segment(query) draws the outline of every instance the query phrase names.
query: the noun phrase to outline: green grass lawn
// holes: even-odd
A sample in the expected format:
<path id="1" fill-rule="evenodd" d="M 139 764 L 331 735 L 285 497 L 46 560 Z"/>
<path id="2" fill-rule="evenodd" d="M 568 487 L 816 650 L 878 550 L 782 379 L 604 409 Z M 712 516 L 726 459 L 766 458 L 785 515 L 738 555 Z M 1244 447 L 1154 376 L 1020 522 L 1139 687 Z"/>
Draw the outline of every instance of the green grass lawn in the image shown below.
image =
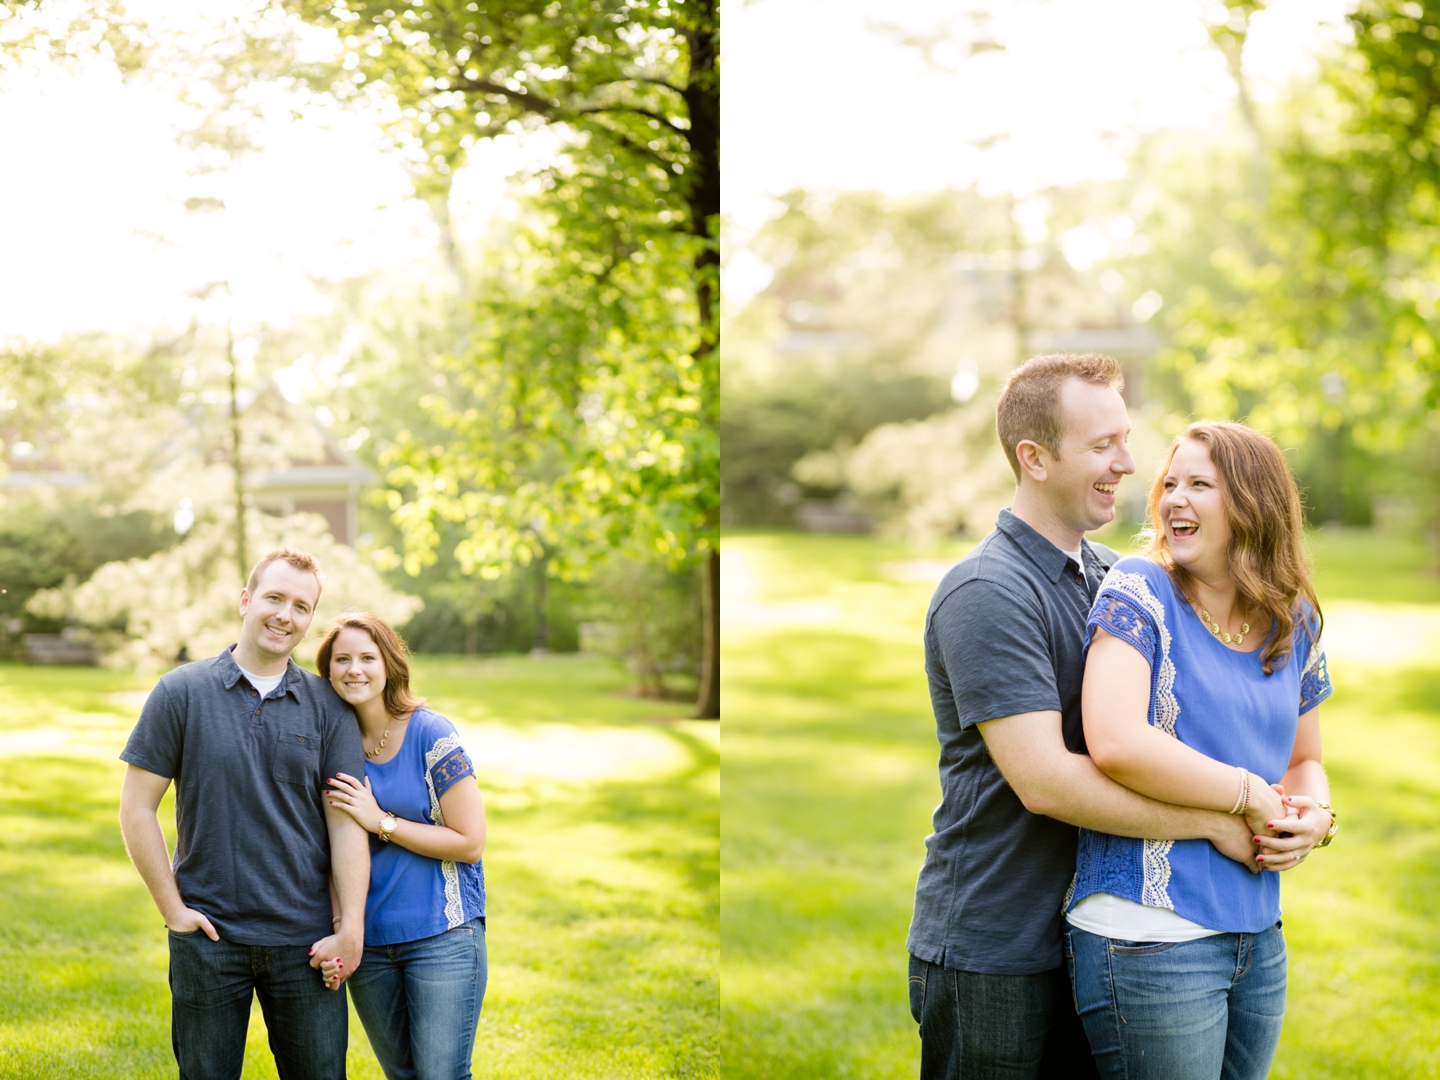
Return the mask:
<path id="1" fill-rule="evenodd" d="M 719 1076 L 718 939 L 719 725 L 683 720 L 684 706 L 624 697 L 623 676 L 602 661 L 565 656 L 488 660 L 418 657 L 414 685 L 459 725 L 478 766 L 491 826 L 486 855 L 489 983 L 473 1060 L 477 1078 Z M 123 764 L 116 759 L 152 680 L 94 669 L 42 669 L 0 664 L 0 692 L 8 722 L 0 742 L 0 1036 L 0 1077 L 174 1077 L 162 922 L 123 851 L 116 817 Z M 245 1077 L 275 1077 L 256 1005 L 247 1052 Z M 352 1011 L 349 1076 L 382 1077 Z M 168 798 L 161 815 L 173 844 L 173 805 Z"/>
<path id="2" fill-rule="evenodd" d="M 722 1004 L 726 1076 L 908 1078 L 918 1074 L 919 1048 L 905 990 L 905 939 L 931 811 L 939 796 L 936 741 L 923 673 L 921 627 L 937 567 L 964 554 L 959 542 L 923 552 L 869 538 L 776 534 L 729 536 L 723 542 L 726 735 L 722 812 Z M 1274 1078 L 1440 1077 L 1440 584 L 1421 546 L 1362 532 L 1319 532 L 1313 539 L 1322 603 L 1332 603 L 1330 660 L 1336 694 L 1322 709 L 1326 762 L 1343 829 L 1335 844 L 1284 876 L 1284 913 L 1290 960 L 1289 1006 Z M 1402 663 L 1383 663 L 1384 648 L 1365 647 L 1389 638 L 1407 643 Z"/>

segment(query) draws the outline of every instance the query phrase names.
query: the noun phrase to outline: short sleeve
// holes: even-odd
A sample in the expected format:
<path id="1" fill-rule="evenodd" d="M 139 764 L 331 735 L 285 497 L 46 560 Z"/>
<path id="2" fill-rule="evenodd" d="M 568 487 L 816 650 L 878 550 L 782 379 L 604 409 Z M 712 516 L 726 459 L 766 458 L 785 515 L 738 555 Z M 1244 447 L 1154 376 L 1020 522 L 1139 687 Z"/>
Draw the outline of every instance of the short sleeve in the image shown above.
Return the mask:
<path id="1" fill-rule="evenodd" d="M 1105 578 L 1093 604 L 1085 626 L 1085 646 L 1087 651 L 1097 627 L 1131 645 L 1144 657 L 1153 670 L 1160 640 L 1159 625 L 1153 608 L 1158 604 L 1144 575 L 1112 570 Z"/>
<path id="2" fill-rule="evenodd" d="M 148 696 L 139 718 L 120 756 L 121 760 L 167 779 L 174 779 L 178 773 L 182 756 L 184 740 L 184 723 L 175 706 L 170 692 L 163 679 Z"/>
<path id="3" fill-rule="evenodd" d="M 322 767 L 320 773 L 322 790 L 325 778 L 341 772 L 358 777 L 364 777 L 366 759 L 358 722 L 348 706 L 334 694 L 334 701 L 330 702 L 325 714 L 328 729 L 325 733 Z M 327 684 L 320 692 L 328 692 L 333 695 L 333 691 Z"/>
<path id="4" fill-rule="evenodd" d="M 953 694 L 961 729 L 993 719 L 1034 711 L 1060 711 L 1062 706 L 1043 616 L 1035 604 L 992 582 L 975 579 L 957 588 L 939 604 L 930 620 L 931 644 L 943 665 Z"/>
<path id="5" fill-rule="evenodd" d="M 458 745 L 458 738 L 457 745 L 447 749 L 442 749 L 442 754 L 434 764 L 430 766 L 430 775 L 436 798 L 440 797 L 457 782 L 465 777 L 474 775 L 474 768 L 463 747 Z M 451 741 L 447 739 L 440 742 Z"/>
<path id="6" fill-rule="evenodd" d="M 1309 644 L 1308 656 L 1301 674 L 1299 711 L 1301 715 L 1316 707 L 1333 693 L 1322 641 L 1318 637 L 1311 641 L 1310 634 L 1302 628 L 1297 635 L 1298 639 Z M 1307 620 L 1313 632 L 1317 620 L 1311 614 Z"/>

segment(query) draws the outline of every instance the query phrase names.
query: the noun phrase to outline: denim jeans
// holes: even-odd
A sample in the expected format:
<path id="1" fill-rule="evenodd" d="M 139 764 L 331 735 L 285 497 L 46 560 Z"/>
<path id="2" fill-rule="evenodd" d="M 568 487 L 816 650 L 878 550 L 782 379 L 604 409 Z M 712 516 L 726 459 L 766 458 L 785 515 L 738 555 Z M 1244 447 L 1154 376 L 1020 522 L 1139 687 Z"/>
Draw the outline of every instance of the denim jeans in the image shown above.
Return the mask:
<path id="1" fill-rule="evenodd" d="M 1065 944 L 1076 1002 L 1102 1076 L 1130 1080 L 1262 1080 L 1267 1076 L 1282 1027 L 1286 990 L 1286 951 L 1279 923 L 1259 933 L 1229 933 L 1178 943 L 1137 942 L 1103 937 L 1070 926 Z"/>
<path id="2" fill-rule="evenodd" d="M 471 1077 L 471 1056 L 488 974 L 483 915 L 443 934 L 413 942 L 365 947 L 361 965 L 349 981 L 351 995 L 374 1052 L 388 1080 L 460 1080 Z"/>
<path id="3" fill-rule="evenodd" d="M 911 1013 L 919 1025 L 922 1044 L 921 1080 L 1084 1080 L 1097 1076 L 1089 1047 L 1070 998 L 1063 968 L 1035 975 L 985 974 L 948 969 L 911 956 L 909 974 Z"/>
<path id="4" fill-rule="evenodd" d="M 279 1078 L 283 1080 L 344 1080 L 348 1032 L 348 1011 L 344 991 L 325 990 L 320 972 L 309 967 L 309 947 L 302 945 L 258 946 L 211 940 L 200 930 L 184 934 L 169 932 L 169 979 L 172 997 L 172 1042 L 181 1080 L 240 1080 L 253 993 L 259 997 Z"/>

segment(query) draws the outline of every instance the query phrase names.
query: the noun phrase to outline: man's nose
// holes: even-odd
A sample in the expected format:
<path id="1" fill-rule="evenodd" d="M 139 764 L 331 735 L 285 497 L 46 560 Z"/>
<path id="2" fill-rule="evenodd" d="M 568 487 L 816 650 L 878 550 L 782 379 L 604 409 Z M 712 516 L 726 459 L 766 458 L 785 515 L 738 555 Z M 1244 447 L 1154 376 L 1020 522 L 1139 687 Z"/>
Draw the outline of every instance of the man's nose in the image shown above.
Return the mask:
<path id="1" fill-rule="evenodd" d="M 1120 445 L 1120 454 L 1112 465 L 1113 470 L 1124 475 L 1133 474 L 1136 470 L 1135 460 L 1127 442 Z"/>

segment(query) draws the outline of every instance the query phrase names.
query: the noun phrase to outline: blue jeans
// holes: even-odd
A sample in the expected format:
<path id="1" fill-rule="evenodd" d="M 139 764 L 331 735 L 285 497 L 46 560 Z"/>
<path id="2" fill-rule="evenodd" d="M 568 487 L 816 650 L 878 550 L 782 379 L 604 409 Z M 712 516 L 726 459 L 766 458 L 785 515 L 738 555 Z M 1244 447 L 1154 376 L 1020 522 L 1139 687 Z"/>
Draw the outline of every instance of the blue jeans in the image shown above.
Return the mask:
<path id="1" fill-rule="evenodd" d="M 1286 952 L 1280 922 L 1260 933 L 1229 933 L 1178 943 L 1138 942 L 1106 938 L 1069 926 L 1065 945 L 1077 1005 L 1102 1076 L 1127 1080 L 1265 1080 L 1281 1033 L 1286 996 Z"/>
<path id="2" fill-rule="evenodd" d="M 348 1034 L 348 1012 L 344 991 L 325 990 L 320 972 L 309 967 L 309 946 L 300 945 L 257 946 L 210 940 L 201 930 L 185 934 L 169 932 L 169 979 L 172 996 L 172 1042 L 181 1080 L 240 1080 L 253 993 L 259 997 L 280 1080 L 344 1080 Z"/>
<path id="3" fill-rule="evenodd" d="M 1033 975 L 988 974 L 947 969 L 911 955 L 909 973 L 910 1005 L 922 1042 L 921 1080 L 1085 1080 L 1097 1076 L 1089 1047 L 1070 998 L 1063 968 Z"/>
<path id="4" fill-rule="evenodd" d="M 460 1080 L 471 1077 L 471 1056 L 488 974 L 483 915 L 440 935 L 407 943 L 365 947 L 361 965 L 349 981 L 351 995 L 374 1052 L 388 1080 Z"/>

